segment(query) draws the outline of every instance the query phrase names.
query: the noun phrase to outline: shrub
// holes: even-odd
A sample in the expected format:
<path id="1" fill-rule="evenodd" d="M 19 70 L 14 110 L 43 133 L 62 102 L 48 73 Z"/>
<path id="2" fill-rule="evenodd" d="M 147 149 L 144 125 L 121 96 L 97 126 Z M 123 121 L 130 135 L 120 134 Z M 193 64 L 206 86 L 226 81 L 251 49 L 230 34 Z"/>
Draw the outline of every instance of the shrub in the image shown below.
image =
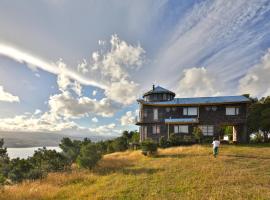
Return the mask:
<path id="1" fill-rule="evenodd" d="M 202 130 L 198 127 L 194 127 L 193 130 L 193 134 L 197 142 L 201 143 L 203 136 Z"/>
<path id="2" fill-rule="evenodd" d="M 169 138 L 169 141 L 172 146 L 176 146 L 180 145 L 184 143 L 182 136 L 178 134 L 172 133 Z"/>
<path id="3" fill-rule="evenodd" d="M 3 185 L 4 185 L 6 179 L 4 175 L 0 173 L 0 186 Z"/>
<path id="4" fill-rule="evenodd" d="M 159 145 L 161 148 L 165 148 L 169 146 L 170 145 L 165 136 L 162 136 L 159 141 Z"/>
<path id="5" fill-rule="evenodd" d="M 141 145 L 142 152 L 145 156 L 146 155 L 150 156 L 156 154 L 157 150 L 157 143 L 156 143 L 151 140 L 146 140 L 142 142 Z"/>
<path id="6" fill-rule="evenodd" d="M 96 145 L 92 143 L 88 143 L 90 144 L 84 145 L 82 146 L 80 152 L 80 153 L 77 159 L 77 163 L 79 166 L 80 167 L 90 169 L 92 169 L 97 163 L 101 158 L 101 154 L 100 154 Z"/>

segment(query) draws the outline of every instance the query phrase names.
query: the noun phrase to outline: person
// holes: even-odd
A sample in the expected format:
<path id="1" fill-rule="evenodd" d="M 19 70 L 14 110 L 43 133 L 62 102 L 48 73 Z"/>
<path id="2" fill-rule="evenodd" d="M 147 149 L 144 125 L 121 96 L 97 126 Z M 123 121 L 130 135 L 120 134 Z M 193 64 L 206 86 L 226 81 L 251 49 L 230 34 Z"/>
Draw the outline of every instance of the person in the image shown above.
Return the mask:
<path id="1" fill-rule="evenodd" d="M 213 143 L 212 141 L 213 147 L 213 154 L 215 158 L 218 154 L 218 153 L 220 142 L 217 138 L 214 138 Z"/>

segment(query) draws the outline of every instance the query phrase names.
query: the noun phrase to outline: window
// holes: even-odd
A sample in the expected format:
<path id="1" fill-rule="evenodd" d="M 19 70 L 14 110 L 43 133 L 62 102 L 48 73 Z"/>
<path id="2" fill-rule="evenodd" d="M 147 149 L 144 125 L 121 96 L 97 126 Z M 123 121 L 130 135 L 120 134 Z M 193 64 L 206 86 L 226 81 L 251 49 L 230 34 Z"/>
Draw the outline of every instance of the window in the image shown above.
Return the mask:
<path id="1" fill-rule="evenodd" d="M 183 108 L 183 115 L 198 115 L 198 108 L 196 107 L 187 107 Z"/>
<path id="2" fill-rule="evenodd" d="M 188 125 L 175 125 L 174 128 L 174 133 L 189 133 L 188 129 Z"/>
<path id="3" fill-rule="evenodd" d="M 157 109 L 153 109 L 153 110 L 154 116 L 153 114 L 154 120 L 158 120 L 158 109 L 156 108 Z"/>
<path id="4" fill-rule="evenodd" d="M 146 119 L 147 115 L 147 110 L 144 110 L 143 113 L 143 115 Z"/>
<path id="5" fill-rule="evenodd" d="M 226 115 L 238 115 L 239 113 L 239 107 L 226 107 Z"/>
<path id="6" fill-rule="evenodd" d="M 170 107 L 167 107 L 166 110 L 166 112 L 170 112 Z"/>
<path id="7" fill-rule="evenodd" d="M 205 109 L 207 111 L 216 111 L 217 110 L 217 106 L 206 106 Z"/>
<path id="8" fill-rule="evenodd" d="M 213 136 L 214 132 L 214 126 L 212 125 L 203 125 L 198 127 L 202 130 L 203 135 L 209 136 Z"/>
<path id="9" fill-rule="evenodd" d="M 163 100 L 167 100 L 167 94 L 163 94 Z"/>
<path id="10" fill-rule="evenodd" d="M 174 107 L 173 106 L 172 111 L 176 111 L 176 107 Z"/>
<path id="11" fill-rule="evenodd" d="M 160 125 L 153 125 L 153 134 L 160 134 Z"/>

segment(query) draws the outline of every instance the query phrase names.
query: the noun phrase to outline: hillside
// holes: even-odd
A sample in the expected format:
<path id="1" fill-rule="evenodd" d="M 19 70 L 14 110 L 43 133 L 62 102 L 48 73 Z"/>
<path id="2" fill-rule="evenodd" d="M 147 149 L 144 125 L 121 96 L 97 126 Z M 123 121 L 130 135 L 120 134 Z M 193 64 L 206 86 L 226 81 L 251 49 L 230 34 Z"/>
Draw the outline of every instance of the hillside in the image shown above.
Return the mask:
<path id="1" fill-rule="evenodd" d="M 13 186 L 8 186 L 1 192 L 0 199 L 75 199 L 162 199 L 270 199 L 270 146 L 222 146 L 220 156 L 216 159 L 211 156 L 211 146 L 193 146 L 191 147 L 178 147 L 159 150 L 158 156 L 153 158 L 145 157 L 138 151 L 130 151 L 106 155 L 100 162 L 98 166 L 92 171 L 78 170 L 74 169 L 71 173 L 64 173 L 50 174 L 45 180 L 30 182 L 26 182 Z"/>

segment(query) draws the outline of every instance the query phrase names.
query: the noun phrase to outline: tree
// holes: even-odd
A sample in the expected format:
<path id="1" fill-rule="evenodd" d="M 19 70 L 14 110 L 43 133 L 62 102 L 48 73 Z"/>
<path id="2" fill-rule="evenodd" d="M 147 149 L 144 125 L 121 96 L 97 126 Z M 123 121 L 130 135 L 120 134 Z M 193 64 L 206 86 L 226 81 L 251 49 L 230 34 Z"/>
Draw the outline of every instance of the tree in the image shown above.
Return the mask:
<path id="1" fill-rule="evenodd" d="M 76 159 L 78 156 L 80 152 L 80 148 L 83 142 L 76 140 L 71 141 L 71 139 L 67 137 L 64 137 L 59 145 L 59 146 L 62 150 L 63 154 L 68 160 L 71 163 L 73 163 Z M 84 141 L 84 143 L 89 143 L 89 141 Z"/>
<path id="2" fill-rule="evenodd" d="M 90 169 L 92 169 L 97 163 L 101 158 L 101 154 L 100 154 L 96 145 L 92 143 L 88 143 L 90 144 L 83 145 L 81 148 L 80 153 L 77 159 L 77 163 L 79 166 L 80 167 Z"/>
<path id="3" fill-rule="evenodd" d="M 5 178 L 6 177 L 7 177 L 9 170 L 9 163 L 10 161 L 7 153 L 7 149 L 4 146 L 4 140 L 2 139 L 0 139 L 0 173 L 1 179 L 0 177 L 1 181 L 0 182 L 3 182 Z"/>
<path id="4" fill-rule="evenodd" d="M 198 127 L 194 127 L 193 130 L 193 134 L 196 140 L 197 140 L 200 144 L 203 137 L 203 133 L 202 130 Z"/>
<path id="5" fill-rule="evenodd" d="M 255 133 L 261 131 L 263 132 L 264 140 L 264 142 L 268 142 L 269 140 L 268 133 L 269 135 L 270 129 L 270 98 L 269 96 L 265 98 L 261 98 L 258 102 L 253 103 L 249 108 L 247 123 L 248 121 L 248 129 L 250 134 L 253 133 Z"/>
<path id="6" fill-rule="evenodd" d="M 114 140 L 112 144 L 114 151 L 124 151 L 128 149 L 128 142 L 125 137 L 121 136 L 123 137 L 119 137 L 115 139 Z"/>

